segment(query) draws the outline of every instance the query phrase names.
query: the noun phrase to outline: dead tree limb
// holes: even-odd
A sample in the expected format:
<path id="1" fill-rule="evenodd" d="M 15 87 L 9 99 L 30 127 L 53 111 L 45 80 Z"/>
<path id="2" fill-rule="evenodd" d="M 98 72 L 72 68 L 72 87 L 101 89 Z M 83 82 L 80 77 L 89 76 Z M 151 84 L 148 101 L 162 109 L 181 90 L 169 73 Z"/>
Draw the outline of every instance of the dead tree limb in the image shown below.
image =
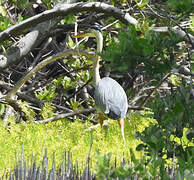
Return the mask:
<path id="1" fill-rule="evenodd" d="M 44 120 L 36 121 L 34 122 L 38 124 L 51 122 L 52 121 L 57 121 L 57 120 L 65 118 L 70 117 L 81 114 L 85 113 L 89 113 L 97 111 L 96 110 L 96 108 L 90 108 L 88 109 L 80 110 L 67 113 L 63 114 L 59 114 L 55 116 Z M 129 107 L 129 109 L 134 110 L 138 110 L 136 109 L 141 110 L 146 108 L 138 107 Z"/>
<path id="2" fill-rule="evenodd" d="M 11 36 L 15 36 L 21 34 L 25 31 L 36 25 L 45 21 L 52 20 L 53 18 L 66 16 L 67 15 L 71 13 L 75 13 L 83 11 L 90 11 L 99 13 L 103 13 L 109 16 L 112 16 L 118 19 L 123 22 L 123 23 L 128 24 L 136 25 L 138 22 L 136 19 L 131 16 L 126 12 L 120 9 L 110 5 L 100 2 L 90 2 L 92 3 L 78 2 L 80 3 L 66 4 L 61 4 L 57 6 L 50 10 L 44 11 L 44 12 L 29 18 L 16 25 L 13 26 L 0 33 L 0 42 L 1 42 L 11 37 Z M 180 30 L 176 27 L 171 27 L 170 29 L 175 33 L 180 36 L 184 36 L 185 38 L 185 34 L 184 31 Z M 168 27 L 158 27 L 153 29 L 153 31 L 160 32 L 168 32 Z M 194 42 L 194 38 L 193 36 L 189 34 L 189 35 L 192 40 L 192 42 Z"/>
<path id="3" fill-rule="evenodd" d="M 61 53 L 59 53 L 56 55 L 51 56 L 48 58 L 42 61 L 36 66 L 31 70 L 22 78 L 21 79 L 12 89 L 6 96 L 5 99 L 13 99 L 13 98 L 18 91 L 26 81 L 27 81 L 41 69 L 47 65 L 48 64 L 57 60 L 65 57 L 71 55 L 81 55 L 90 56 L 88 57 L 94 56 L 94 53 L 90 53 L 86 51 L 81 51 L 80 49 L 80 51 L 72 49 L 69 49 Z"/>
<path id="4" fill-rule="evenodd" d="M 5 55 L 0 55 L 0 71 L 3 69 L 16 62 L 28 53 L 42 41 L 56 23 L 56 17 L 59 21 L 62 17 L 71 13 L 75 13 L 83 11 L 91 11 L 99 13 L 103 13 L 109 16 L 113 16 L 126 24 L 136 25 L 138 22 L 137 20 L 124 11 L 115 7 L 101 2 L 97 2 L 85 3 L 79 2 L 81 3 L 67 4 L 61 4 L 57 6 L 50 10 L 44 11 L 44 12 L 29 18 L 16 25 L 13 26 L 0 33 L 0 42 L 1 42 L 13 36 L 21 34 L 25 31 L 30 29 L 31 27 L 35 27 L 36 25 L 38 26 L 20 40 L 17 44 L 11 47 Z M 169 28 L 165 27 L 161 27 L 157 28 L 154 28 L 153 31 L 160 32 L 166 32 L 170 29 L 176 34 L 188 40 L 188 36 L 191 40 L 194 44 L 194 36 L 187 34 L 182 30 L 177 29 L 179 28 L 173 27 Z"/>
<path id="5" fill-rule="evenodd" d="M 126 24 L 130 23 L 134 25 L 137 24 L 137 20 L 132 17 L 127 13 L 122 10 L 110 5 L 100 2 L 93 2 L 89 3 L 79 2 L 81 3 L 67 4 L 61 4 L 57 6 L 50 10 L 45 11 L 41 13 L 27 19 L 18 24 L 11 27 L 0 33 L 0 42 L 1 42 L 11 37 L 11 36 L 15 36 L 21 34 L 25 31 L 30 29 L 30 28 L 35 26 L 40 23 L 50 20 L 57 17 L 62 17 L 67 15 L 71 13 L 75 13 L 83 11 L 91 11 L 100 13 L 104 13 L 110 16 L 112 16 L 120 20 Z"/>
<path id="6" fill-rule="evenodd" d="M 96 111 L 96 109 L 94 108 L 90 108 L 88 109 L 80 110 L 68 113 L 56 115 L 56 116 L 43 120 L 37 121 L 34 122 L 38 124 L 43 123 L 47 123 L 53 121 L 54 121 L 65 118 L 74 116 L 79 114 L 88 113 Z"/>
<path id="7" fill-rule="evenodd" d="M 46 37 L 49 33 L 50 30 L 57 24 L 58 20 L 54 19 L 53 20 L 44 22 L 40 24 L 37 25 L 32 31 L 27 34 L 16 43 L 7 50 L 6 54 L 1 54 L 0 57 L 0 72 L 4 69 L 13 64 L 17 63 L 21 58 L 25 56 L 42 42 Z"/>
<path id="8" fill-rule="evenodd" d="M 192 34 L 186 33 L 182 30 L 180 29 L 176 26 L 177 27 L 154 27 L 152 30 L 155 32 L 163 32 L 168 33 L 170 29 L 172 31 L 179 36 L 183 38 L 187 41 L 191 41 L 192 44 L 194 44 L 194 36 L 190 35 Z"/>

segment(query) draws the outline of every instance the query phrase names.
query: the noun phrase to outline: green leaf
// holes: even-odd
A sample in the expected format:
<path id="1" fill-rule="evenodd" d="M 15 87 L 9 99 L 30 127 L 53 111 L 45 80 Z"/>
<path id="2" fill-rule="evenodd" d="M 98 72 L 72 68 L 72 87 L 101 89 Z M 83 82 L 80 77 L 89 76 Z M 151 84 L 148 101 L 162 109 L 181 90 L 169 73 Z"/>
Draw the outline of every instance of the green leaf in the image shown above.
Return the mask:
<path id="1" fill-rule="evenodd" d="M 177 85 L 181 84 L 180 78 L 176 75 L 172 75 L 168 78 L 169 80 L 174 86 L 179 86 Z"/>
<path id="2" fill-rule="evenodd" d="M 42 108 L 41 112 L 40 113 L 43 119 L 45 119 L 55 116 L 55 111 L 54 113 L 55 107 L 50 104 L 52 103 L 46 102 L 45 102 L 43 107 Z"/>
<path id="3" fill-rule="evenodd" d="M 174 107 L 173 109 L 175 113 L 179 113 L 184 111 L 184 107 L 181 102 L 177 102 L 174 106 Z"/>
<path id="4" fill-rule="evenodd" d="M 140 0 L 135 0 L 137 4 L 140 8 L 142 8 L 148 4 L 149 2 L 149 0 L 142 0 L 138 1 Z"/>
<path id="5" fill-rule="evenodd" d="M 7 12 L 6 8 L 5 7 L 0 5 L 0 13 L 2 16 L 6 16 Z"/>
<path id="6" fill-rule="evenodd" d="M 77 110 L 80 104 L 80 102 L 78 101 L 74 101 L 71 97 L 70 102 L 71 105 L 73 110 Z"/>
<path id="7" fill-rule="evenodd" d="M 192 5 L 193 1 L 192 3 L 193 0 L 168 0 L 168 3 L 171 8 L 176 11 L 180 13 L 184 13 L 188 12 L 192 10 Z"/>
<path id="8" fill-rule="evenodd" d="M 69 24 L 74 23 L 77 19 L 77 17 L 71 14 L 72 15 L 65 16 L 65 18 L 61 20 L 61 24 Z"/>
<path id="9" fill-rule="evenodd" d="M 11 25 L 11 21 L 10 18 L 5 17 L 1 18 L 0 16 L 0 30 L 2 30 L 2 31 L 6 29 Z"/>
<path id="10" fill-rule="evenodd" d="M 18 23 L 23 21 L 24 19 L 22 15 L 20 13 L 18 16 Z"/>
<path id="11" fill-rule="evenodd" d="M 68 43 L 67 44 L 68 48 L 72 48 L 76 45 L 75 44 L 71 37 L 69 35 L 68 39 Z"/>

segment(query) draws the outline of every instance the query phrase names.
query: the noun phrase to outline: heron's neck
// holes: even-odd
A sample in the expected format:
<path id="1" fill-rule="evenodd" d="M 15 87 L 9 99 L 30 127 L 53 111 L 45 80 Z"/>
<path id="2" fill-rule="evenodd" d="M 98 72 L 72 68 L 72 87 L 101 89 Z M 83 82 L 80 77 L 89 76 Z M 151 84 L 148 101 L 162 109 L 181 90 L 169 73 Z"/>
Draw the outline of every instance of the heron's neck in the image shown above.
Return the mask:
<path id="1" fill-rule="evenodd" d="M 96 55 L 94 61 L 94 66 L 93 64 L 94 70 L 93 79 L 95 86 L 97 85 L 100 79 L 100 75 L 99 70 L 100 66 L 99 62 L 100 60 L 100 56 L 98 55 Z M 100 33 L 99 31 L 98 36 L 96 36 L 97 44 L 97 51 L 98 53 L 102 52 L 103 44 L 103 37 L 101 31 Z"/>

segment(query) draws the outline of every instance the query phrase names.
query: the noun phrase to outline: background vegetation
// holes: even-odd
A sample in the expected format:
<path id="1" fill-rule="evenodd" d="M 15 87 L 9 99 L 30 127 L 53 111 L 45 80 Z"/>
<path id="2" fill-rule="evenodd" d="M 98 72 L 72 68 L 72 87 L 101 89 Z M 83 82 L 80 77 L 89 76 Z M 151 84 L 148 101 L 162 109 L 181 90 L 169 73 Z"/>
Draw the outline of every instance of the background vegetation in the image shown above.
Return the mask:
<path id="1" fill-rule="evenodd" d="M 15 152 L 20 152 L 22 146 L 26 158 L 30 159 L 33 153 L 39 163 L 44 155 L 45 147 L 48 151 L 49 164 L 50 168 L 54 152 L 57 167 L 61 162 L 63 151 L 70 151 L 74 162 L 85 163 L 88 156 L 90 156 L 90 166 L 97 179 L 136 177 L 146 179 L 194 179 L 194 173 L 194 79 L 194 17 L 193 12 L 194 0 L 143 0 L 101 1 L 100 7 L 97 1 L 83 1 L 79 4 L 69 5 L 77 2 L 51 1 L 41 1 L 13 0 L 11 1 L 0 1 L 0 111 L 1 118 L 0 127 L 0 171 L 1 175 L 9 169 L 14 167 L 14 160 Z M 127 93 L 129 105 L 129 110 L 125 122 L 125 134 L 128 146 L 124 147 L 117 122 L 107 119 L 106 124 L 102 130 L 99 126 L 97 114 L 94 109 L 92 74 L 92 56 L 91 51 L 95 52 L 96 44 L 94 39 L 84 40 L 73 40 L 70 36 L 97 23 L 103 28 L 104 42 L 104 49 L 100 55 L 102 59 L 100 72 L 102 77 L 109 75 L 120 83 Z M 117 158 L 118 166 L 114 165 Z M 128 162 L 122 164 L 122 159 Z M 83 170 L 84 166 L 78 166 Z M 67 8 L 71 8 L 70 13 Z"/>

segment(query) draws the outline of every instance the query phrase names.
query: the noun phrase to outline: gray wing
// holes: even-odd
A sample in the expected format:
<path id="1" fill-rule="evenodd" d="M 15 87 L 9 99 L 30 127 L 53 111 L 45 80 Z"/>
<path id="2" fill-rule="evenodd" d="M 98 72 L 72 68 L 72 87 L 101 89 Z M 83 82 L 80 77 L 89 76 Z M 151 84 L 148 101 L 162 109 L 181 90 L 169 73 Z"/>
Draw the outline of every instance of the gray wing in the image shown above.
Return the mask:
<path id="1" fill-rule="evenodd" d="M 121 86 L 116 81 L 111 78 L 107 77 L 101 79 L 95 89 L 95 102 L 97 107 L 111 118 L 113 119 L 124 118 L 126 114 L 128 107 L 127 98 L 126 94 Z"/>

